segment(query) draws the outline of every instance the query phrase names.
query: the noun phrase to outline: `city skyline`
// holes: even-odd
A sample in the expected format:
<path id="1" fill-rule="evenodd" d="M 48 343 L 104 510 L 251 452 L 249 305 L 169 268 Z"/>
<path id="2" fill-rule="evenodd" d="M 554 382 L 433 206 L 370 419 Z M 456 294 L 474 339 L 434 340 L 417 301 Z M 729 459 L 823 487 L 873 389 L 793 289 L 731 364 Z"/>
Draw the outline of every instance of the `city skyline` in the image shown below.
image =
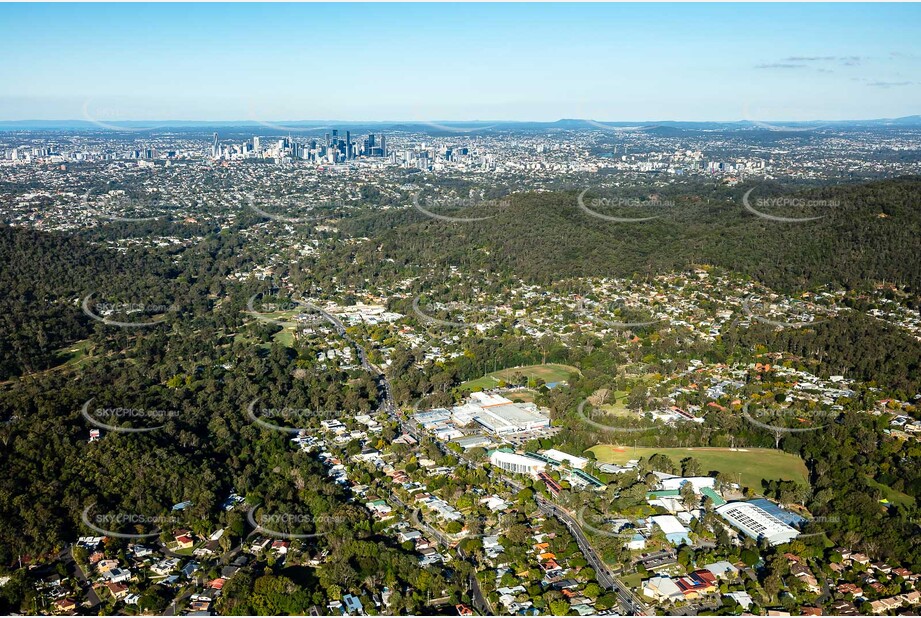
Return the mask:
<path id="1" fill-rule="evenodd" d="M 905 117 L 918 113 L 921 85 L 917 78 L 921 52 L 916 33 L 921 13 L 916 5 L 744 5 L 731 8 L 718 5 L 453 5 L 274 5 L 184 6 L 140 5 L 6 5 L 0 8 L 0 33 L 8 43 L 0 76 L 6 86 L 0 98 L 0 120 L 174 121 L 263 122 L 317 118 L 343 122 L 506 121 L 548 122 L 566 118 L 627 121 L 856 120 Z M 39 23 L 44 40 L 63 40 L 74 53 L 60 54 L 58 45 L 34 45 L 33 25 Z"/>

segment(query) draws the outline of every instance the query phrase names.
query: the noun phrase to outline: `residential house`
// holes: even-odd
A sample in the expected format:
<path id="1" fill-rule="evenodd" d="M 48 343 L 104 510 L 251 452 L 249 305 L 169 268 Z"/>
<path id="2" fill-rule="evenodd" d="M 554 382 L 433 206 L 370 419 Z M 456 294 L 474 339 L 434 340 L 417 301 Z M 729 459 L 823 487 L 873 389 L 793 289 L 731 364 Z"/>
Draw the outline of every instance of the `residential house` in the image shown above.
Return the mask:
<path id="1" fill-rule="evenodd" d="M 669 601 L 674 602 L 684 600 L 685 596 L 681 589 L 670 577 L 664 576 L 656 576 L 644 581 L 642 591 L 643 595 L 658 601 Z"/>
<path id="2" fill-rule="evenodd" d="M 105 584 L 107 588 L 116 600 L 120 600 L 127 596 L 129 591 L 128 586 L 122 583 L 116 582 L 109 582 Z"/>

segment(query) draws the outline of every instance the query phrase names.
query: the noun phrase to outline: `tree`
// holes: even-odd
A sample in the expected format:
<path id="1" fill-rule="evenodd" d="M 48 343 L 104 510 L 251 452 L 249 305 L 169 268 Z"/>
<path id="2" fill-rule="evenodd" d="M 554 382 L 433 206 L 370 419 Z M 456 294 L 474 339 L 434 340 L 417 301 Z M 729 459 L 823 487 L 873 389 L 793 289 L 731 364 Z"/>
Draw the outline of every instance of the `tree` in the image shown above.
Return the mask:
<path id="1" fill-rule="evenodd" d="M 567 601 L 563 600 L 556 600 L 549 603 L 550 614 L 554 616 L 567 616 L 570 610 L 570 605 Z"/>
<path id="2" fill-rule="evenodd" d="M 763 585 L 766 593 L 773 599 L 781 589 L 783 584 L 781 579 L 777 574 L 772 574 L 765 578 Z"/>
<path id="3" fill-rule="evenodd" d="M 757 552 L 751 549 L 743 549 L 740 555 L 740 559 L 748 566 L 752 566 L 756 564 L 760 559 Z"/>
<path id="4" fill-rule="evenodd" d="M 693 457 L 687 457 L 681 460 L 682 475 L 687 477 L 700 476 L 702 468 L 698 460 Z"/>
<path id="5" fill-rule="evenodd" d="M 446 527 L 446 531 L 450 534 L 457 534 L 463 530 L 463 526 L 460 522 L 456 521 L 450 521 Z"/>
<path id="6" fill-rule="evenodd" d="M 691 510 L 696 509 L 699 503 L 699 498 L 695 492 L 693 484 L 689 482 L 685 482 L 680 487 L 679 491 L 682 503 L 684 504 L 686 509 Z"/>

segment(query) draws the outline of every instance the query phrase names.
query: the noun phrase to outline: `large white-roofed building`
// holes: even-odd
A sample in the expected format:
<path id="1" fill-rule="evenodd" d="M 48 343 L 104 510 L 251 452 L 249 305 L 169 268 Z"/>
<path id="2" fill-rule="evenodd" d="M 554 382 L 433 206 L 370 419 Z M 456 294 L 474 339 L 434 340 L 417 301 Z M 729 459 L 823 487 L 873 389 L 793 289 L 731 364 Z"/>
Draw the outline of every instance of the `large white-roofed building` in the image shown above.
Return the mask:
<path id="1" fill-rule="evenodd" d="M 497 434 L 507 434 L 533 430 L 550 426 L 550 419 L 521 405 L 510 403 L 506 405 L 484 407 L 474 416 L 474 420 L 490 432 Z"/>
<path id="2" fill-rule="evenodd" d="M 758 540 L 765 539 L 772 545 L 777 545 L 789 542 L 797 537 L 799 533 L 796 529 L 786 524 L 758 506 L 745 502 L 731 502 L 714 509 L 733 526 L 749 537 Z"/>
<path id="3" fill-rule="evenodd" d="M 534 403 L 515 403 L 497 394 L 476 392 L 471 394 L 470 400 L 449 410 L 437 409 L 416 413 L 413 417 L 422 428 L 431 431 L 438 429 L 449 422 L 458 427 L 468 428 L 478 425 L 494 435 L 511 435 L 550 427 L 550 417 L 542 413 Z"/>
<path id="4" fill-rule="evenodd" d="M 525 456 L 505 451 L 497 450 L 490 453 L 490 462 L 491 464 L 509 472 L 520 474 L 526 474 L 535 476 L 546 468 L 547 464 L 541 461 Z"/>
<path id="5" fill-rule="evenodd" d="M 567 464 L 576 469 L 584 469 L 587 465 L 589 461 L 588 459 L 569 454 L 555 449 L 547 449 L 541 452 L 546 457 L 555 461 Z"/>
<path id="6" fill-rule="evenodd" d="M 700 494 L 703 488 L 715 488 L 715 477 L 698 476 L 696 477 L 679 477 L 663 479 L 661 485 L 663 490 L 679 490 L 685 484 L 690 483 L 694 489 L 695 493 Z"/>
<path id="7" fill-rule="evenodd" d="M 669 542 L 675 545 L 686 544 L 690 543 L 689 531 L 674 515 L 657 515 L 649 518 L 650 522 L 660 528 Z"/>

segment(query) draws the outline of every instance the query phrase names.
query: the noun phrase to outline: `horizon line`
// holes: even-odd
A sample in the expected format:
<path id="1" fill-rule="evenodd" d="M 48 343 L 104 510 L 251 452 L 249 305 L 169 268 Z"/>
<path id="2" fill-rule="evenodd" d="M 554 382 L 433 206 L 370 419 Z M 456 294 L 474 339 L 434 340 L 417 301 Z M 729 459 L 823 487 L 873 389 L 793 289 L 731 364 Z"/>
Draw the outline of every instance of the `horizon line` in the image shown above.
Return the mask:
<path id="1" fill-rule="evenodd" d="M 602 120 L 583 118 L 559 118 L 555 120 L 513 119 L 383 119 L 379 120 L 369 119 L 350 120 L 342 119 L 271 119 L 267 120 L 239 119 L 222 120 L 218 119 L 185 119 L 175 118 L 159 120 L 149 119 L 125 119 L 49 118 L 7 119 L 0 118 L 0 123 L 80 123 L 84 124 L 109 123 L 154 123 L 158 124 L 171 123 L 226 123 L 262 125 L 266 123 L 289 123 L 293 124 L 320 123 L 337 123 L 342 124 L 353 123 L 391 123 L 414 124 L 447 123 L 453 124 L 464 123 L 483 124 L 487 123 L 554 124 L 565 122 L 636 124 L 679 123 L 757 123 L 779 122 L 803 124 L 820 122 L 831 123 L 903 120 L 909 118 L 921 118 L 921 114 L 911 114 L 906 116 L 843 118 L 834 119 L 820 118 L 804 120 L 795 120 L 778 118 L 766 119 L 752 119 L 748 118 L 708 120 L 692 119 L 676 119 L 638 120 L 634 119 Z"/>

